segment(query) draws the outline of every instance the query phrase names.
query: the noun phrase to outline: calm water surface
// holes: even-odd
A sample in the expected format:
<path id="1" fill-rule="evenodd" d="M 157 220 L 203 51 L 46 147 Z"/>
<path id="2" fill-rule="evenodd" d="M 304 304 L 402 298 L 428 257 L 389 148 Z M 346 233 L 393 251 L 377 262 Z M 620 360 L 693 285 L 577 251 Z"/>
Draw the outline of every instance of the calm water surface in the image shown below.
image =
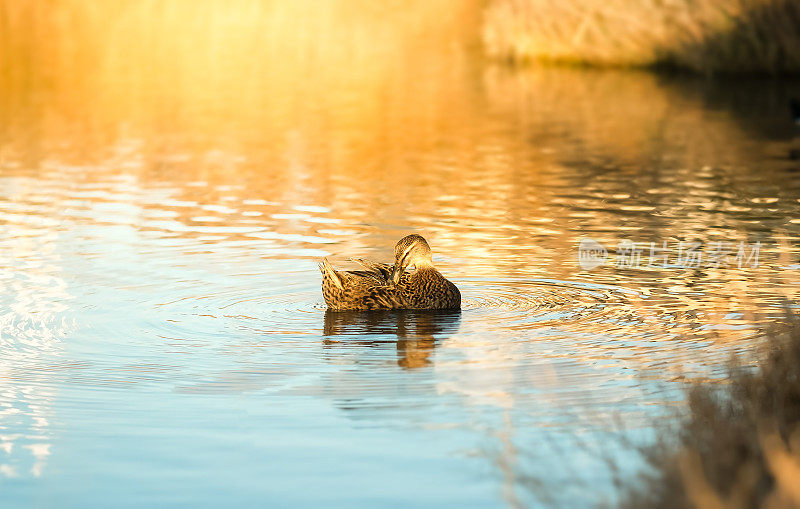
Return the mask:
<path id="1" fill-rule="evenodd" d="M 0 495 L 4 506 L 297 505 L 373 506 L 378 504 L 476 506 L 591 503 L 615 498 L 608 458 L 618 461 L 624 478 L 641 464 L 622 440 L 647 441 L 654 421 L 675 408 L 686 379 L 720 377 L 731 353 L 751 354 L 765 325 L 780 320 L 786 302 L 796 303 L 800 280 L 800 164 L 788 156 L 800 143 L 785 107 L 797 84 L 763 81 L 705 82 L 634 73 L 557 70 L 512 71 L 470 62 L 420 62 L 413 73 L 400 62 L 370 74 L 381 79 L 279 81 L 259 76 L 237 86 L 212 80 L 174 85 L 117 71 L 79 83 L 3 88 L 0 147 Z M 461 288 L 465 306 L 460 313 L 325 313 L 316 261 L 325 256 L 343 267 L 351 255 L 389 260 L 395 241 L 413 231 L 427 236 L 440 270 Z M 605 265 L 584 271 L 577 260 L 580 240 L 590 238 L 609 249 Z M 758 265 L 736 263 L 739 243 L 760 243 Z M 678 259 L 679 250 L 696 242 L 706 258 L 694 265 Z M 636 265 L 616 246 L 626 240 L 645 247 Z M 718 246 L 730 246 L 728 262 L 715 267 L 707 257 Z M 650 260 L 650 243 L 666 249 L 667 260 Z"/>

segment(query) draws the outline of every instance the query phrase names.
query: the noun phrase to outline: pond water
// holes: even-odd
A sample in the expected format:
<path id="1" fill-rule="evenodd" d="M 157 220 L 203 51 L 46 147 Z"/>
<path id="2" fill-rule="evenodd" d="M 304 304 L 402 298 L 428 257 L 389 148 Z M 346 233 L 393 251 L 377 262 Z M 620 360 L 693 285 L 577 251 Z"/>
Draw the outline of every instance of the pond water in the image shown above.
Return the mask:
<path id="1" fill-rule="evenodd" d="M 515 71 L 462 56 L 405 62 L 355 55 L 350 72 L 308 76 L 257 69 L 235 84 L 202 66 L 173 70 L 168 58 L 150 74 L 107 63 L 94 75 L 33 83 L 4 75 L 0 107 L 0 493 L 4 506 L 282 505 L 397 505 L 508 506 L 614 502 L 614 461 L 624 478 L 639 469 L 638 455 L 623 443 L 651 439 L 654 421 L 676 407 L 686 380 L 721 377 L 730 354 L 750 355 L 764 330 L 797 301 L 800 277 L 800 163 L 791 157 L 800 143 L 786 106 L 798 83 L 763 80 L 711 81 L 632 72 L 547 69 Z M 395 241 L 413 231 L 429 239 L 438 268 L 461 288 L 464 304 L 461 313 L 328 313 L 322 299 L 317 262 L 322 256 L 345 268 L 351 255 L 389 261 Z M 241 60 L 230 59 L 220 74 L 242 77 Z"/>

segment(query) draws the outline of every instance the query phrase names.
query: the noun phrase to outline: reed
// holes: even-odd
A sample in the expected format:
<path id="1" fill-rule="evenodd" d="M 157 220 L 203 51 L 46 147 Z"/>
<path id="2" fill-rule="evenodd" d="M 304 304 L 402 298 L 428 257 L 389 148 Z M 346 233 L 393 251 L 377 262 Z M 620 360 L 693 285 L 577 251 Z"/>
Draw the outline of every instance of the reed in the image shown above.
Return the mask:
<path id="1" fill-rule="evenodd" d="M 623 498 L 622 507 L 800 507 L 800 361 L 800 323 L 795 318 L 788 332 L 775 335 L 768 341 L 761 361 L 755 370 L 733 363 L 728 384 L 697 384 L 689 392 L 689 410 L 676 434 L 644 451 L 650 468 L 643 474 L 637 487 L 630 489 Z"/>
<path id="2" fill-rule="evenodd" d="M 793 0 L 567 0 L 560 2 L 544 0 L 492 0 L 484 11 L 482 36 L 486 52 L 493 58 L 515 62 L 550 61 L 603 66 L 671 66 L 703 73 L 728 72 L 762 72 L 775 74 L 800 72 L 800 3 Z"/>

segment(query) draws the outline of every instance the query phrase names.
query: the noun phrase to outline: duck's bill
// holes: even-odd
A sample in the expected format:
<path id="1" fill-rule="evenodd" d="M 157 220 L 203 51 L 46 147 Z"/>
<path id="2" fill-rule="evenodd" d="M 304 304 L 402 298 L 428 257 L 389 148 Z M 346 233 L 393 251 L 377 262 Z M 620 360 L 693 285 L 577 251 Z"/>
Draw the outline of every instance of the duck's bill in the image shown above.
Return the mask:
<path id="1" fill-rule="evenodd" d="M 399 282 L 403 272 L 403 269 L 395 265 L 392 272 L 392 283 L 396 286 Z"/>

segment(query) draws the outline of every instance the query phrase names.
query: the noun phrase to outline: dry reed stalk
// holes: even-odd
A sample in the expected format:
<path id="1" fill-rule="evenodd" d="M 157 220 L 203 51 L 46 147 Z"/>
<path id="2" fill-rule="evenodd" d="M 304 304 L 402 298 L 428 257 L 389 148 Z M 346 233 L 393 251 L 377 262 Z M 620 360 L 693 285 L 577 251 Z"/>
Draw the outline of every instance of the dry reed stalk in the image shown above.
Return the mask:
<path id="1" fill-rule="evenodd" d="M 792 0 L 567 0 L 563 3 L 544 0 L 493 0 L 484 11 L 483 38 L 486 51 L 492 57 L 516 62 L 529 61 L 553 61 L 592 65 L 635 66 L 669 65 L 701 72 L 750 72 L 793 73 L 800 72 L 800 3 Z"/>

